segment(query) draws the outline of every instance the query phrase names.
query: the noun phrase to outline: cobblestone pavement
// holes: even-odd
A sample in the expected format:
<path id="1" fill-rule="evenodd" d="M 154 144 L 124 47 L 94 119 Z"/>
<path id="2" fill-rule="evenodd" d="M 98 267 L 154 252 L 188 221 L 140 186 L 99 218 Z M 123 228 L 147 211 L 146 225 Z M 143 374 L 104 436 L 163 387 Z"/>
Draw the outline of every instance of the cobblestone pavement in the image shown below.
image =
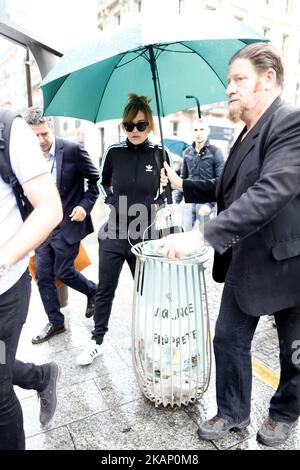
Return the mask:
<path id="1" fill-rule="evenodd" d="M 41 428 L 39 422 L 39 406 L 35 392 L 22 390 L 16 387 L 16 391 L 21 401 L 24 417 L 27 449 L 44 449 L 137 450 L 188 450 L 192 451 L 225 449 L 260 450 L 267 449 L 256 441 L 256 432 L 268 409 L 268 402 L 274 391 L 265 375 L 259 372 L 254 375 L 251 425 L 245 430 L 231 433 L 224 440 L 204 442 L 197 437 L 197 423 L 213 416 L 216 411 L 214 385 L 214 368 L 212 372 L 211 383 L 203 398 L 196 403 L 179 409 L 157 408 L 141 394 L 132 368 L 131 349 L 131 318 L 133 281 L 126 265 L 122 272 L 113 308 L 109 331 L 103 344 L 103 355 L 95 359 L 92 365 L 85 367 L 76 366 L 75 358 L 89 337 L 93 324 L 92 319 L 86 319 L 84 313 L 86 300 L 84 296 L 70 289 L 68 306 L 64 309 L 67 331 L 40 345 L 31 345 L 31 337 L 42 329 L 47 320 L 36 287 L 34 287 L 28 319 L 23 330 L 17 356 L 24 361 L 40 363 L 56 360 L 60 365 L 62 373 L 58 389 L 58 401 L 57 412 L 47 428 Z M 253 348 L 254 355 L 260 365 L 276 377 L 278 370 L 278 344 L 275 329 L 269 316 L 261 320 L 255 337 Z M 210 261 L 206 274 L 212 333 L 219 306 L 223 286 L 212 282 L 210 273 L 211 267 Z M 85 274 L 93 280 L 97 281 L 97 244 L 91 240 L 86 247 L 94 263 L 85 270 Z M 299 425 L 282 449 L 300 449 Z"/>

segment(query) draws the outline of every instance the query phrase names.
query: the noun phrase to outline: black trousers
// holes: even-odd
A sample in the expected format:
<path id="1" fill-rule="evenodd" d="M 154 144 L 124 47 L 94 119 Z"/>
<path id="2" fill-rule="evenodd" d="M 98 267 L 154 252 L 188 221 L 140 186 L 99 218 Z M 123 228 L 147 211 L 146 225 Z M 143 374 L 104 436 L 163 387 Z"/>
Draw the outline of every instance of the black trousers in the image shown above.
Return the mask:
<path id="1" fill-rule="evenodd" d="M 60 279 L 63 283 L 87 296 L 92 295 L 96 292 L 96 284 L 89 280 L 74 268 L 74 261 L 78 253 L 80 242 L 70 245 L 66 243 L 60 235 L 53 235 L 50 244 L 44 247 L 37 249 L 35 253 L 35 267 L 37 283 L 45 311 L 51 323 L 56 326 L 64 325 L 64 316 L 60 310 L 60 305 L 57 290 L 55 284 L 55 278 Z"/>
<path id="2" fill-rule="evenodd" d="M 248 418 L 250 414 L 252 381 L 251 344 L 260 317 L 249 316 L 240 309 L 236 301 L 234 291 L 234 281 L 231 271 L 229 270 L 224 287 L 219 316 L 217 320 L 214 341 L 214 350 L 216 365 L 216 388 L 217 394 L 218 416 L 229 418 L 238 423 Z M 279 340 L 281 373 L 279 386 L 271 400 L 269 410 L 270 417 L 276 421 L 291 423 L 297 420 L 300 414 L 300 314 L 294 309 L 287 309 L 274 314 Z"/>
<path id="3" fill-rule="evenodd" d="M 25 272 L 18 282 L 7 291 L 0 296 L 0 331 L 1 351 L 2 351 L 0 363 L 0 450 L 25 450 L 25 440 L 23 426 L 23 417 L 21 407 L 13 388 L 13 375 L 16 352 L 22 328 L 27 316 L 31 289 L 31 280 L 28 272 Z"/>
<path id="4" fill-rule="evenodd" d="M 45 365 L 26 364 L 15 359 L 16 352 L 22 328 L 26 320 L 27 316 L 31 291 L 31 278 L 26 271 L 16 284 L 0 296 L 0 450 L 25 450 L 25 441 L 23 427 L 23 418 L 20 404 L 14 392 L 13 385 L 17 385 L 26 389 L 33 389 L 39 392 L 43 391 L 47 385 L 49 378 L 50 369 Z"/>
<path id="5" fill-rule="evenodd" d="M 111 312 L 114 297 L 122 267 L 125 261 L 127 262 L 133 277 L 134 275 L 136 259 L 135 256 L 131 251 L 131 247 L 126 239 L 107 239 L 99 241 L 99 283 L 97 288 L 94 321 L 95 326 L 91 337 L 99 344 L 103 343 L 103 338 L 108 329 L 108 324 Z"/>
<path id="6" fill-rule="evenodd" d="M 33 363 L 25 363 L 18 360 L 15 360 L 13 371 L 13 384 L 27 390 L 35 390 L 38 392 L 42 392 L 46 387 L 49 381 L 50 375 L 50 368 L 46 366 L 46 364 L 41 365 L 37 365 Z"/>

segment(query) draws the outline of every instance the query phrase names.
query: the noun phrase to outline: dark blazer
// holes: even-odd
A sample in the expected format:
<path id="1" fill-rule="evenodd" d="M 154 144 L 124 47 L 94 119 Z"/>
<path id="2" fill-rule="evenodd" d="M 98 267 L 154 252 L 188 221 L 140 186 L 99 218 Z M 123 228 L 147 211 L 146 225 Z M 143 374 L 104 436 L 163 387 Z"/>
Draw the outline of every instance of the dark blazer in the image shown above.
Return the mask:
<path id="1" fill-rule="evenodd" d="M 235 281 L 235 295 L 241 309 L 250 315 L 257 316 L 275 312 L 289 307 L 300 306 L 300 109 L 293 106 L 277 98 L 264 114 L 246 138 L 243 152 L 235 162 L 232 158 L 233 150 L 229 155 L 221 177 L 214 180 L 198 182 L 184 181 L 183 185 L 186 202 L 200 202 L 204 199 L 217 200 L 219 215 L 206 226 L 205 237 L 216 250 L 213 271 L 214 280 L 223 283 L 230 263 Z"/>
<path id="2" fill-rule="evenodd" d="M 57 176 L 57 187 L 62 200 L 63 212 L 63 220 L 55 230 L 53 234 L 61 236 L 67 243 L 72 244 L 81 240 L 86 236 L 94 231 L 90 213 L 97 199 L 99 192 L 97 184 L 99 177 L 99 173 L 90 158 L 86 150 L 79 144 L 59 138 L 55 138 L 55 152 Z M 86 219 L 82 222 L 71 222 L 69 215 L 77 204 L 82 206 L 87 213 Z"/>

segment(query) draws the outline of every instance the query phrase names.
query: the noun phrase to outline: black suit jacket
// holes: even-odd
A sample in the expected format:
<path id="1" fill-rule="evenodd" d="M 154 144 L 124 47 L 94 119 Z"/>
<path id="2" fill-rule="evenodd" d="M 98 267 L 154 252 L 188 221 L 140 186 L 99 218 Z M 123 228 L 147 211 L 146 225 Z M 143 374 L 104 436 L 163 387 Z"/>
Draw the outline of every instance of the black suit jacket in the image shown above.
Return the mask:
<path id="1" fill-rule="evenodd" d="M 206 227 L 205 236 L 216 250 L 213 273 L 214 279 L 223 283 L 230 263 L 235 280 L 235 296 L 242 310 L 251 315 L 256 316 L 275 312 L 283 309 L 300 305 L 300 110 L 293 106 L 277 98 L 264 114 L 246 138 L 243 153 L 237 161 L 232 160 L 233 150 L 229 155 L 222 176 L 217 180 L 195 182 L 191 181 L 184 181 L 184 194 L 186 202 L 201 202 L 208 197 L 212 200 L 217 199 L 219 215 Z"/>
<path id="2" fill-rule="evenodd" d="M 63 212 L 63 220 L 55 230 L 53 234 L 57 240 L 60 236 L 68 243 L 72 244 L 81 240 L 94 230 L 90 213 L 97 199 L 99 192 L 97 184 L 99 177 L 99 173 L 94 165 L 85 149 L 79 144 L 56 137 L 55 144 L 55 152 L 57 176 L 57 187 L 62 200 Z M 87 218 L 82 222 L 71 222 L 69 215 L 76 205 L 82 206 L 87 211 Z"/>

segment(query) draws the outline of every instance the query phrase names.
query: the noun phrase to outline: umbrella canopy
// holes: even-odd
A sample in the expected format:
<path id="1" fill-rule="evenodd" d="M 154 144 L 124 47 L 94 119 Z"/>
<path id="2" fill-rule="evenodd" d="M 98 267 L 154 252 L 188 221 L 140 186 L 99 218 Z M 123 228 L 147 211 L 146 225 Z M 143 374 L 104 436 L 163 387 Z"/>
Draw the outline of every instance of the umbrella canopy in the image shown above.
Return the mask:
<path id="1" fill-rule="evenodd" d="M 224 100 L 227 81 L 227 66 L 230 58 L 241 48 L 249 43 L 267 40 L 240 22 L 225 19 L 212 12 L 200 18 L 187 18 L 180 15 L 167 18 L 158 17 L 155 23 L 142 15 L 138 15 L 128 24 L 113 31 L 100 33 L 95 37 L 69 50 L 58 62 L 41 84 L 44 97 L 44 110 L 46 115 L 69 116 L 97 122 L 121 117 L 128 98 L 128 92 L 154 97 L 152 107 L 154 114 L 165 116 L 171 113 L 191 107 L 191 101 L 186 96 L 196 96 L 202 104 L 210 103 Z"/>
<path id="2" fill-rule="evenodd" d="M 164 144 L 170 151 L 171 152 L 182 157 L 183 153 L 183 152 L 190 144 L 187 143 L 187 142 L 180 140 L 168 138 L 164 138 L 166 139 L 163 139 Z"/>

